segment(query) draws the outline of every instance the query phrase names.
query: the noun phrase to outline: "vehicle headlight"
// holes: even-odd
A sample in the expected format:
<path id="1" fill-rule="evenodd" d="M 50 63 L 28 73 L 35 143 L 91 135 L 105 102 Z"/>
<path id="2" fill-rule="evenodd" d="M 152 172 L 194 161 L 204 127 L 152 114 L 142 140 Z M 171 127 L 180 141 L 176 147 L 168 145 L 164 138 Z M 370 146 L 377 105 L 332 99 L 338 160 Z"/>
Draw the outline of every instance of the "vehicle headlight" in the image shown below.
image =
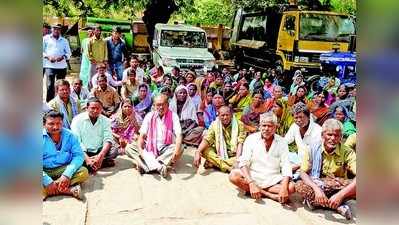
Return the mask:
<path id="1" fill-rule="evenodd" d="M 213 60 L 205 60 L 204 64 L 208 67 L 213 67 L 215 64 L 215 60 L 211 59 Z"/>
<path id="2" fill-rule="evenodd" d="M 168 58 L 163 58 L 162 61 L 163 65 L 168 67 L 177 65 L 176 59 Z"/>
<path id="3" fill-rule="evenodd" d="M 299 56 L 295 56 L 294 60 L 295 62 L 299 62 Z"/>
<path id="4" fill-rule="evenodd" d="M 303 63 L 308 63 L 309 61 L 309 57 L 300 57 L 299 61 Z"/>

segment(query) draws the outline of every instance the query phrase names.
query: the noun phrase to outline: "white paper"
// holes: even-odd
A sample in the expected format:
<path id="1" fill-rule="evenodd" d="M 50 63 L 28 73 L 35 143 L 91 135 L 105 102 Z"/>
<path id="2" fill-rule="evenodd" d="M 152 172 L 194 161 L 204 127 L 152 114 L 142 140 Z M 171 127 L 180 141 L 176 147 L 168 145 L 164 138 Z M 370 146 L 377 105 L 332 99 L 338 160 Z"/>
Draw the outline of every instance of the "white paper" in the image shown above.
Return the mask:
<path id="1" fill-rule="evenodd" d="M 143 160 L 144 160 L 149 170 L 156 170 L 160 168 L 161 166 L 162 165 L 158 162 L 153 154 L 145 150 L 142 153 Z"/>

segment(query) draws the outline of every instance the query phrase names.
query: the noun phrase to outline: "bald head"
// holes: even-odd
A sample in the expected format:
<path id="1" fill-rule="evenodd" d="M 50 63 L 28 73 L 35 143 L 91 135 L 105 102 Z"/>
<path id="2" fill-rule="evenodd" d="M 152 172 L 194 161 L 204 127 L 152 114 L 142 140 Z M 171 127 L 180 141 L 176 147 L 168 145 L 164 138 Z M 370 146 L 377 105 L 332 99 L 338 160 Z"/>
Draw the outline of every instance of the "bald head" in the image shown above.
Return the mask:
<path id="1" fill-rule="evenodd" d="M 224 127 L 227 127 L 231 122 L 233 114 L 231 108 L 227 106 L 221 106 L 221 107 L 218 111 L 218 116 L 221 121 L 221 122 Z"/>
<path id="2" fill-rule="evenodd" d="M 154 103 L 156 111 L 158 112 L 161 117 L 165 114 L 168 108 L 168 96 L 164 95 L 165 94 L 161 94 L 157 96 L 156 96 L 154 100 Z"/>
<path id="3" fill-rule="evenodd" d="M 159 94 L 161 95 L 157 95 L 154 100 L 155 103 L 162 103 L 160 104 L 168 103 L 168 96 L 164 94 Z"/>
<path id="4" fill-rule="evenodd" d="M 221 106 L 218 111 L 219 113 L 219 114 L 223 112 L 224 113 L 228 113 L 232 114 L 232 111 L 230 107 L 228 106 Z"/>

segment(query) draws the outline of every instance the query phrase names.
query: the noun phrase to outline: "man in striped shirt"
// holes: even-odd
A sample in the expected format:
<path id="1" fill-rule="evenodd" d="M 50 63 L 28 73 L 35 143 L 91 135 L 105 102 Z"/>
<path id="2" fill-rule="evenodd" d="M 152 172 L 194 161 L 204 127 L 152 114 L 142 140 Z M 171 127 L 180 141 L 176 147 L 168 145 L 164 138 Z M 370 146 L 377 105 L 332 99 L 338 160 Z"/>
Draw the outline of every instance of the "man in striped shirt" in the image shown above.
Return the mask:
<path id="1" fill-rule="evenodd" d="M 342 133 L 343 127 L 342 123 L 335 119 L 327 119 L 322 126 L 322 144 L 317 148 L 312 149 L 308 154 L 307 160 L 303 160 L 300 170 L 302 180 L 297 182 L 296 188 L 297 192 L 303 196 L 305 204 L 311 209 L 318 207 L 323 207 L 337 210 L 341 215 L 345 216 L 348 220 L 352 218 L 352 214 L 349 206 L 344 203 L 347 200 L 356 198 L 356 177 L 352 180 L 347 178 L 356 175 L 356 155 L 354 151 L 342 143 Z"/>

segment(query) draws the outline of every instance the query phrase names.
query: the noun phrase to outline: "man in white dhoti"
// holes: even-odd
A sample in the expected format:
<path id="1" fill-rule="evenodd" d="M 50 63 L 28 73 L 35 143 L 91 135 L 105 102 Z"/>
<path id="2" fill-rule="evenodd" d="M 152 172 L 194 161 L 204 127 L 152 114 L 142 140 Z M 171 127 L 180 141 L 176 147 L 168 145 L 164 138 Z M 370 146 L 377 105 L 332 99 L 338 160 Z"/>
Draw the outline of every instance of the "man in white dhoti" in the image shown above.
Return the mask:
<path id="1" fill-rule="evenodd" d="M 162 177 L 166 178 L 169 176 L 169 172 L 183 153 L 182 146 L 182 138 L 180 122 L 178 115 L 170 110 L 168 104 L 168 97 L 161 94 L 154 99 L 154 106 L 155 110 L 147 114 L 144 119 L 139 132 L 140 134 L 137 143 L 131 143 L 126 146 L 126 153 L 129 157 L 133 158 L 140 174 L 156 171 L 160 173 Z"/>
<path id="2" fill-rule="evenodd" d="M 288 144 L 283 138 L 275 133 L 278 122 L 276 116 L 270 112 L 260 115 L 260 132 L 255 133 L 248 136 L 244 143 L 241 157 L 239 159 L 238 169 L 233 169 L 229 176 L 230 181 L 235 185 L 247 193 L 250 193 L 252 198 L 258 199 L 266 197 L 281 203 L 287 202 L 289 195 L 295 192 L 294 183 L 290 181 L 292 174 L 292 169 L 288 157 Z"/>

